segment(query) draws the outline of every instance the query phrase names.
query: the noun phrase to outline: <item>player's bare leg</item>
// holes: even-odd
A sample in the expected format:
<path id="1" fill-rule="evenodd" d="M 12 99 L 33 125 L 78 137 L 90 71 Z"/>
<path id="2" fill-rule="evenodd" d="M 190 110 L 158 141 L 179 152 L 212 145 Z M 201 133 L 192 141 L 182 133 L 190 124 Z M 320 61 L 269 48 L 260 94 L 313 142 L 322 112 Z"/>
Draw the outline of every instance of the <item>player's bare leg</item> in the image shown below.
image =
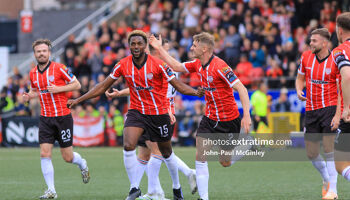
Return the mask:
<path id="1" fill-rule="evenodd" d="M 178 170 L 177 161 L 175 155 L 172 150 L 171 141 L 170 139 L 169 141 L 163 142 L 158 142 L 158 146 L 160 151 L 161 152 L 170 174 L 173 182 L 173 188 L 174 200 L 181 200 L 183 199 L 183 195 L 181 190 L 181 186 L 179 181 Z"/>
<path id="2" fill-rule="evenodd" d="M 330 183 L 330 179 L 326 164 L 326 163 L 323 158 L 320 154 L 320 142 L 318 141 L 311 141 L 305 140 L 305 144 L 307 156 L 312 163 L 314 167 L 318 170 L 323 180 L 322 191 L 322 197 L 326 194 L 329 188 Z"/>
<path id="3" fill-rule="evenodd" d="M 71 145 L 70 147 L 60 148 L 62 157 L 66 162 L 74 164 L 78 166 L 81 171 L 82 179 L 85 184 L 89 182 L 90 178 L 89 170 L 87 164 L 86 160 L 82 158 L 80 154 L 76 152 L 73 152 L 73 148 Z"/>
<path id="4" fill-rule="evenodd" d="M 45 192 L 44 195 L 40 196 L 40 199 L 52 199 L 57 198 L 57 194 L 56 193 L 54 183 L 54 170 L 51 159 L 52 153 L 53 144 L 46 143 L 42 143 L 41 145 L 40 143 L 40 148 L 41 166 L 42 172 L 46 183 L 48 188 Z"/>
<path id="5" fill-rule="evenodd" d="M 140 191 L 139 186 L 137 183 L 137 172 L 136 174 L 137 166 L 137 162 L 136 150 L 135 150 L 137 142 L 139 138 L 142 134 L 145 131 L 141 128 L 137 127 L 125 127 L 123 132 L 124 136 L 124 152 L 123 150 L 124 158 L 124 162 L 125 168 L 129 178 L 130 184 L 130 189 L 129 194 L 126 200 L 134 200 L 138 197 L 141 196 L 141 189 Z"/>
<path id="6" fill-rule="evenodd" d="M 333 199 L 338 198 L 337 191 L 337 181 L 338 175 L 335 167 L 334 150 L 334 143 L 335 135 L 326 135 L 328 136 L 323 136 L 323 144 L 324 152 L 326 163 L 326 165 L 330 180 L 329 189 L 327 193 L 323 196 L 323 199 Z"/>

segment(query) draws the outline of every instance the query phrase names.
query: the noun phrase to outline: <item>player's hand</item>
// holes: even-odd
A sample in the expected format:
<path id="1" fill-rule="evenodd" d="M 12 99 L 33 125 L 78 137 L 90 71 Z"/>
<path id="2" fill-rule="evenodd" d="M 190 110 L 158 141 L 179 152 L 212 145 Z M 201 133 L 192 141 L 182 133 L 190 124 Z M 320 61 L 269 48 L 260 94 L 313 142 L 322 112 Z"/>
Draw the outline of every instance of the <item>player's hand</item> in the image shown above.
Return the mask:
<path id="1" fill-rule="evenodd" d="M 200 86 L 197 90 L 197 96 L 199 97 L 203 97 L 205 94 L 205 90 L 201 87 Z"/>
<path id="2" fill-rule="evenodd" d="M 342 119 L 347 123 L 349 123 L 350 121 L 350 113 L 349 106 L 345 106 L 344 104 L 344 109 L 342 115 Z"/>
<path id="3" fill-rule="evenodd" d="M 162 38 L 160 34 L 159 35 L 159 39 L 158 39 L 152 34 L 149 38 L 149 43 L 154 49 L 159 50 L 161 48 L 162 44 Z"/>
<path id="4" fill-rule="evenodd" d="M 105 93 L 105 94 L 108 98 L 112 98 L 119 97 L 121 96 L 121 92 L 118 90 L 114 88 L 112 88 L 113 92 L 109 92 L 108 89 Z"/>
<path id="5" fill-rule="evenodd" d="M 69 99 L 67 102 L 67 107 L 71 109 L 72 108 L 78 104 L 78 103 L 77 99 Z"/>
<path id="6" fill-rule="evenodd" d="M 57 93 L 61 92 L 60 89 L 60 87 L 58 86 L 56 86 L 52 84 L 48 86 L 47 87 L 48 91 L 51 93 Z"/>
<path id="7" fill-rule="evenodd" d="M 245 133 L 248 134 L 250 130 L 251 123 L 251 119 L 249 115 L 245 115 L 241 121 L 241 127 L 243 127 Z"/>
<path id="8" fill-rule="evenodd" d="M 338 129 L 340 122 L 340 116 L 335 115 L 332 120 L 331 123 L 331 130 L 333 131 L 337 129 Z"/>
<path id="9" fill-rule="evenodd" d="M 171 125 L 175 124 L 176 120 L 176 118 L 174 114 L 172 113 L 170 109 L 168 111 L 170 118 Z"/>
<path id="10" fill-rule="evenodd" d="M 23 99 L 26 103 L 27 102 L 31 99 L 29 94 L 25 92 L 23 92 L 23 96 L 22 94 L 23 98 Z"/>
<path id="11" fill-rule="evenodd" d="M 300 100 L 302 101 L 306 101 L 308 99 L 302 95 L 304 95 L 304 92 L 300 90 L 301 91 L 297 91 L 297 95 Z"/>

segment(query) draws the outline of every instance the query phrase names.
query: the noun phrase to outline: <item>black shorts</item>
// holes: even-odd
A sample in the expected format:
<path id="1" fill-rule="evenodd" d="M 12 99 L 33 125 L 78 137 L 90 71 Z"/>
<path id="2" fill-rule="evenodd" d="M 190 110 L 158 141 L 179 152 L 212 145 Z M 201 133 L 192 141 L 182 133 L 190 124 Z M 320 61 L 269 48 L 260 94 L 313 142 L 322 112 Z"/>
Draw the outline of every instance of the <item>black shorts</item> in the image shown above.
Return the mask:
<path id="1" fill-rule="evenodd" d="M 69 147 L 72 146 L 73 142 L 73 119 L 71 114 L 68 115 L 55 117 L 48 117 L 40 116 L 39 125 L 39 144 L 45 143 L 54 144 L 55 140 L 57 140 L 61 148 Z"/>
<path id="2" fill-rule="evenodd" d="M 307 111 L 305 114 L 305 134 L 304 139 L 310 141 L 318 141 L 322 140 L 323 136 L 326 135 L 333 135 L 337 132 L 331 130 L 331 122 L 336 112 L 336 106 L 331 106 L 327 107 L 311 111 Z"/>
<path id="3" fill-rule="evenodd" d="M 151 140 L 150 139 L 149 135 L 146 130 L 144 132 L 140 137 L 138 141 L 138 146 L 146 147 L 147 148 L 146 140 L 147 141 Z M 173 125 L 171 125 L 169 129 L 173 130 L 171 131 L 173 132 L 175 125 L 174 123 Z"/>
<path id="4" fill-rule="evenodd" d="M 144 133 L 142 134 L 148 134 L 149 140 L 153 142 L 162 142 L 169 141 L 171 138 L 173 134 L 173 130 L 171 127 L 170 118 L 168 114 L 158 115 L 146 115 L 142 114 L 137 110 L 131 109 L 133 110 L 129 110 L 126 116 L 126 119 L 124 127 L 138 127 L 144 129 Z"/>
<path id="5" fill-rule="evenodd" d="M 334 147 L 337 151 L 350 152 L 350 123 L 346 123 L 342 120 L 341 119 L 340 123 L 335 140 L 335 145 Z"/>

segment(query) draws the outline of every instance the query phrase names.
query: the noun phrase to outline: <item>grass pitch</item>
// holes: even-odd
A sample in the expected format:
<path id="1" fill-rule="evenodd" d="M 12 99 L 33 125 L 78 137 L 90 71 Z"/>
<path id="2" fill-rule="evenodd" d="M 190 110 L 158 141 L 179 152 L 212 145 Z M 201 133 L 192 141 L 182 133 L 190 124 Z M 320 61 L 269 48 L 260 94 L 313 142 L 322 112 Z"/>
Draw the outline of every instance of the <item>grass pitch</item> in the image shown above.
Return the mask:
<path id="1" fill-rule="evenodd" d="M 315 170 L 310 162 L 305 161 L 293 162 L 271 161 L 267 162 L 259 161 L 240 161 L 228 168 L 223 168 L 218 162 L 210 161 L 209 166 L 210 175 L 209 186 L 210 199 L 227 200 L 240 199 L 244 200 L 299 199 L 320 199 L 322 181 L 319 173 Z M 53 155 L 53 161 L 55 173 L 55 183 L 58 199 L 77 200 L 124 200 L 128 193 L 129 187 L 129 182 L 124 168 L 121 148 L 74 148 L 88 161 L 91 177 L 90 183 L 83 185 L 79 169 L 75 166 L 65 163 L 61 157 L 59 148 L 54 148 Z M 12 200 L 37 199 L 46 190 L 46 185 L 41 173 L 39 153 L 39 148 L 0 148 L 0 200 Z M 171 178 L 164 163 L 160 172 L 160 180 L 167 198 L 172 198 Z M 194 168 L 195 148 L 175 148 L 175 153 L 187 163 L 190 167 Z M 340 199 L 350 199 L 350 184 L 338 175 L 338 194 Z M 186 177 L 180 173 L 180 178 L 185 199 L 197 199 L 199 194 L 191 195 Z M 147 192 L 147 177 L 143 176 L 141 187 L 142 193 Z M 305 151 L 301 149 L 297 150 L 287 150 L 291 153 Z"/>

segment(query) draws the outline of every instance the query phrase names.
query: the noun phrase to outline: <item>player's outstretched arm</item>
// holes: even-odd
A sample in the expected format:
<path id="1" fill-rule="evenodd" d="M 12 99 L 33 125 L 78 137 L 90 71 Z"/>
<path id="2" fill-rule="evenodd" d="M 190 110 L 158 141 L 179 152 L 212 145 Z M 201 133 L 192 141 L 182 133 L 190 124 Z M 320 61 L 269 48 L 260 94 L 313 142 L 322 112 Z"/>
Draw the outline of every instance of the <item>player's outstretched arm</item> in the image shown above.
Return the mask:
<path id="1" fill-rule="evenodd" d="M 305 79 L 305 75 L 302 75 L 298 73 L 295 85 L 296 86 L 296 90 L 298 98 L 302 101 L 306 101 L 307 100 L 306 97 L 303 96 L 304 94 L 303 90 L 304 86 Z"/>
<path id="2" fill-rule="evenodd" d="M 116 79 L 112 79 L 109 75 L 104 81 L 99 83 L 89 91 L 82 96 L 74 100 L 68 100 L 67 104 L 69 108 L 71 108 L 79 103 L 84 101 L 101 95 L 109 88 L 110 88 Z"/>
<path id="3" fill-rule="evenodd" d="M 239 81 L 237 83 L 233 85 L 233 90 L 234 88 L 237 92 L 238 91 L 240 99 L 242 103 L 243 109 L 243 117 L 241 123 L 241 125 L 246 133 L 248 134 L 250 129 L 251 124 L 251 120 L 249 110 L 250 107 L 249 100 L 248 92 L 244 85 Z"/>
<path id="4" fill-rule="evenodd" d="M 161 44 L 162 39 L 160 34 L 159 37 L 159 39 L 155 38 L 154 34 L 153 36 L 152 34 L 149 39 L 149 44 L 160 53 L 160 58 L 164 61 L 171 67 L 173 71 L 178 72 L 187 72 L 183 65 L 174 58 L 162 47 L 162 42 Z"/>
<path id="5" fill-rule="evenodd" d="M 350 88 L 349 90 L 350 82 L 350 67 L 348 66 L 343 66 L 340 70 L 341 75 L 342 79 L 341 83 L 342 89 L 343 98 L 344 108 L 342 117 L 344 121 L 349 122 L 350 122 L 350 112 L 349 108 L 350 104 Z"/>
<path id="6" fill-rule="evenodd" d="M 48 89 L 50 93 L 55 93 L 68 92 L 76 90 L 79 90 L 81 87 L 81 85 L 79 81 L 75 78 L 75 80 L 74 81 L 63 86 L 58 86 L 51 84 L 48 86 L 47 85 L 47 89 Z"/>
<path id="7" fill-rule="evenodd" d="M 105 95 L 109 98 L 123 97 L 131 95 L 130 94 L 130 89 L 128 88 L 124 88 L 126 89 L 120 90 L 120 91 L 114 88 L 113 89 L 112 88 L 113 92 L 109 92 L 108 89 L 105 93 Z"/>
<path id="8" fill-rule="evenodd" d="M 24 92 L 23 94 L 23 98 L 25 102 L 29 101 L 31 99 L 38 97 L 38 93 L 36 88 L 31 88 L 29 92 L 28 93 Z"/>
<path id="9" fill-rule="evenodd" d="M 194 96 L 202 97 L 204 94 L 204 90 L 201 88 L 197 90 L 196 90 L 184 83 L 180 81 L 176 78 L 173 78 L 169 83 L 178 91 L 183 94 L 187 95 Z"/>

